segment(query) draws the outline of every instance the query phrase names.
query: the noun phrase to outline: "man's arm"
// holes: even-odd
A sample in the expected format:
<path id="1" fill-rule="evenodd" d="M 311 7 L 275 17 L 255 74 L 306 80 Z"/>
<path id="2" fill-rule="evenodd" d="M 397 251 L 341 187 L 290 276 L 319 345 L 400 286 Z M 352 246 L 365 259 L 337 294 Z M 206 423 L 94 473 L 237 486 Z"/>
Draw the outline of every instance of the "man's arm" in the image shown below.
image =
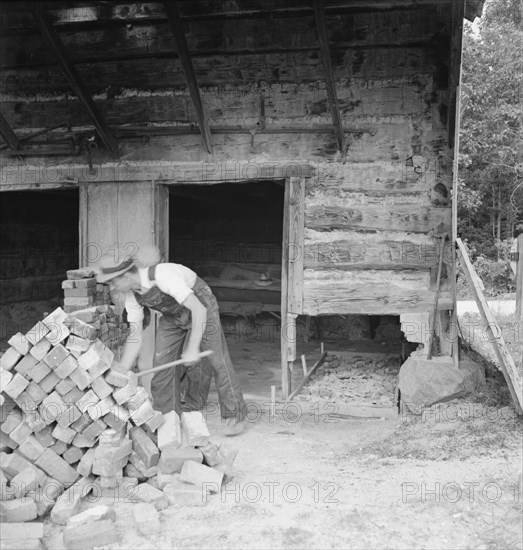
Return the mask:
<path id="1" fill-rule="evenodd" d="M 191 329 L 189 339 L 186 348 L 181 357 L 187 366 L 199 362 L 198 354 L 200 353 L 200 347 L 206 324 L 207 312 L 205 307 L 195 295 L 192 292 L 184 301 L 182 305 L 188 308 L 191 312 Z"/>
<path id="2" fill-rule="evenodd" d="M 119 362 L 119 369 L 125 372 L 130 370 L 135 363 L 138 357 L 142 344 L 143 327 L 141 322 L 130 323 L 130 334 L 128 335 L 124 345 L 122 356 Z"/>

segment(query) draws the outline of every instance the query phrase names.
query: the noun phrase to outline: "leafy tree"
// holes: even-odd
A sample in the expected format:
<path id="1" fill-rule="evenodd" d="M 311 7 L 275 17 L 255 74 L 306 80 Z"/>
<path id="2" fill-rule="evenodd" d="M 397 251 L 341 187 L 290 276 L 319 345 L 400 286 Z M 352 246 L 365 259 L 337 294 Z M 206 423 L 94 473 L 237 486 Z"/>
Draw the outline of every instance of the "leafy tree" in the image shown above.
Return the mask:
<path id="1" fill-rule="evenodd" d="M 470 97 L 462 112 L 460 139 L 460 184 L 458 196 L 458 231 L 473 243 L 477 253 L 499 260 L 499 241 L 513 237 L 519 216 L 523 222 L 523 187 L 521 177 L 521 168 L 523 145 L 523 135 L 521 125 L 521 107 L 520 86 L 522 71 L 522 56 L 523 33 L 521 29 L 520 0 L 488 0 L 485 6 L 484 14 L 478 25 L 465 25 L 462 84 L 467 87 Z"/>

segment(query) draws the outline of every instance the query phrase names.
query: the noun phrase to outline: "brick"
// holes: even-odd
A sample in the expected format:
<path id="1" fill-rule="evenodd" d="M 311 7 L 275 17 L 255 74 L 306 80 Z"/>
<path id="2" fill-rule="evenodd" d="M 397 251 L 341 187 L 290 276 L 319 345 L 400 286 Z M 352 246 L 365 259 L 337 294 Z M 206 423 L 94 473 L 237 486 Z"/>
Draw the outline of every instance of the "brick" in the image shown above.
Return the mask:
<path id="1" fill-rule="evenodd" d="M 92 340 L 96 338 L 97 332 L 95 328 L 79 319 L 72 319 L 67 323 L 66 323 L 69 329 L 72 334 L 88 340 Z"/>
<path id="2" fill-rule="evenodd" d="M 52 371 L 43 378 L 39 384 L 42 389 L 47 393 L 51 393 L 55 386 L 59 383 L 61 379 Z"/>
<path id="3" fill-rule="evenodd" d="M 93 390 L 90 390 L 85 393 L 84 397 L 79 400 L 76 405 L 82 413 L 86 412 L 89 407 L 99 402 L 100 400 Z"/>
<path id="4" fill-rule="evenodd" d="M 64 306 L 75 306 L 88 307 L 94 305 L 94 299 L 91 295 L 87 297 L 64 297 Z"/>
<path id="5" fill-rule="evenodd" d="M 7 371 L 9 371 L 19 362 L 23 355 L 13 347 L 9 347 L 4 354 L 0 357 L 0 367 Z"/>
<path id="6" fill-rule="evenodd" d="M 8 341 L 8 344 L 16 350 L 22 355 L 26 355 L 31 349 L 32 345 L 22 333 L 18 332 L 11 337 Z"/>
<path id="7" fill-rule="evenodd" d="M 79 279 L 75 281 L 76 287 L 77 288 L 93 288 L 96 292 L 96 285 L 97 285 L 95 276 L 90 278 L 85 278 Z"/>
<path id="8" fill-rule="evenodd" d="M 84 267 L 80 268 L 74 269 L 66 271 L 67 280 L 73 280 L 90 279 L 94 277 L 95 273 L 93 269 L 88 267 Z"/>
<path id="9" fill-rule="evenodd" d="M 64 341 L 70 334 L 70 332 L 67 326 L 63 324 L 55 324 L 45 338 L 48 340 L 51 345 L 55 346 Z"/>
<path id="10" fill-rule="evenodd" d="M 36 462 L 35 465 L 40 468 L 49 475 L 61 483 L 66 484 L 71 484 L 78 478 L 78 474 L 75 469 L 71 467 L 68 463 L 50 449 L 48 447 Z"/>
<path id="11" fill-rule="evenodd" d="M 56 503 L 51 512 L 51 521 L 58 525 L 66 525 L 70 518 L 77 514 L 79 511 L 82 497 L 86 497 L 92 489 L 93 481 L 91 478 L 80 478 L 77 482 L 72 485 L 57 499 Z M 85 547 L 90 548 L 95 544 Z M 69 469 L 71 467 L 67 465 Z"/>
<path id="12" fill-rule="evenodd" d="M 65 280 L 61 282 L 61 287 L 63 290 L 68 289 L 74 289 L 75 287 L 75 281 L 73 280 Z"/>
<path id="13" fill-rule="evenodd" d="M 137 378 L 134 373 L 130 372 L 129 375 L 128 384 L 124 387 L 117 390 L 113 393 L 113 397 L 118 404 L 122 405 L 129 401 L 136 393 L 138 388 L 137 383 Z"/>
<path id="14" fill-rule="evenodd" d="M 9 434 L 10 438 L 15 442 L 19 444 L 25 440 L 32 433 L 31 429 L 25 421 L 23 421 Z"/>
<path id="15" fill-rule="evenodd" d="M 4 390 L 9 384 L 13 378 L 13 374 L 10 372 L 2 368 L 0 368 L 0 392 L 4 391 Z"/>
<path id="16" fill-rule="evenodd" d="M 1 534 L 1 539 L 5 541 L 9 540 L 10 541 L 20 539 L 41 539 L 44 535 L 43 523 L 7 523 L 2 525 Z"/>
<path id="17" fill-rule="evenodd" d="M 126 434 L 126 429 L 118 429 L 109 428 L 104 430 L 100 435 L 99 440 L 99 445 L 103 446 L 116 447 L 120 446 Z"/>
<path id="18" fill-rule="evenodd" d="M 55 389 L 62 397 L 63 399 L 66 394 L 68 394 L 73 388 L 77 388 L 73 381 L 69 378 L 64 378 L 56 385 Z"/>
<path id="19" fill-rule="evenodd" d="M 108 396 L 112 394 L 113 389 L 111 385 L 107 383 L 103 377 L 96 377 L 91 384 L 91 388 L 101 400 Z"/>
<path id="20" fill-rule="evenodd" d="M 236 458 L 238 452 L 238 448 L 237 448 L 225 443 L 222 443 L 219 448 L 219 452 L 220 462 L 213 466 L 216 470 L 223 472 L 225 476 L 225 481 L 226 481 L 233 476 L 233 465 Z"/>
<path id="21" fill-rule="evenodd" d="M 86 288 L 82 288 L 64 289 L 64 297 L 69 298 L 74 298 L 78 297 L 78 298 L 94 296 L 96 289 L 92 287 L 88 287 Z"/>
<path id="22" fill-rule="evenodd" d="M 94 474 L 102 476 L 114 476 L 123 469 L 127 462 L 127 456 L 129 456 L 132 451 L 132 443 L 128 439 L 124 445 L 123 443 L 121 448 L 117 447 L 106 447 L 100 446 L 96 447 L 94 460 L 92 470 Z"/>
<path id="23" fill-rule="evenodd" d="M 30 498 L 34 500 L 37 508 L 38 519 L 48 515 L 54 505 L 54 501 L 46 497 L 44 491 L 43 487 L 39 487 L 33 491 L 29 491 L 25 496 L 25 498 Z"/>
<path id="24" fill-rule="evenodd" d="M 203 459 L 203 455 L 201 451 L 192 447 L 183 447 L 179 448 L 167 448 L 162 451 L 158 465 L 158 470 L 164 474 L 172 474 L 181 472 L 184 463 L 188 461 L 192 461 L 196 463 L 202 463 Z"/>
<path id="25" fill-rule="evenodd" d="M 18 450 L 24 457 L 33 462 L 35 462 L 41 455 L 44 452 L 45 448 L 38 440 L 34 435 L 29 435 L 20 445 Z"/>
<path id="26" fill-rule="evenodd" d="M 26 389 L 30 382 L 20 374 L 16 373 L 11 380 L 7 386 L 5 387 L 4 392 L 12 398 L 15 399 Z"/>
<path id="27" fill-rule="evenodd" d="M 61 426 L 57 424 L 54 429 L 52 433 L 53 437 L 54 437 L 59 441 L 61 441 L 67 444 L 71 444 L 74 438 L 78 434 L 73 429 L 66 427 Z"/>
<path id="28" fill-rule="evenodd" d="M 57 424 L 62 427 L 69 427 L 69 426 L 82 418 L 82 414 L 80 410 L 74 405 L 70 405 L 64 413 L 60 417 L 57 421 Z"/>
<path id="29" fill-rule="evenodd" d="M 4 541 L 0 539 L 0 550 L 13 550 L 14 547 L 17 550 L 43 550 L 44 547 L 42 541 L 39 539 L 19 539 L 15 541 Z"/>
<path id="30" fill-rule="evenodd" d="M 158 449 L 154 442 L 150 439 L 142 428 L 138 427 L 132 427 L 130 430 L 130 436 L 133 442 L 133 449 L 144 463 L 147 469 L 157 465 L 159 460 L 160 454 Z"/>
<path id="31" fill-rule="evenodd" d="M 36 409 L 32 408 L 33 409 L 25 409 L 25 421 L 31 430 L 35 434 L 46 428 L 47 424 L 41 416 L 40 412 Z M 20 397 L 24 396 L 26 394 L 22 394 Z"/>
<path id="32" fill-rule="evenodd" d="M 34 434 L 35 439 L 44 447 L 51 447 L 56 441 L 52 435 L 52 431 L 55 427 L 51 425 L 47 425 L 44 429 Z"/>
<path id="33" fill-rule="evenodd" d="M 38 360 L 36 359 L 30 353 L 25 356 L 18 362 L 14 368 L 14 370 L 24 377 L 31 377 L 32 371 L 38 363 Z"/>
<path id="34" fill-rule="evenodd" d="M 145 401 L 138 409 L 130 413 L 133 423 L 137 426 L 141 426 L 154 417 L 155 412 L 152 407 L 151 401 Z"/>
<path id="35" fill-rule="evenodd" d="M 85 390 L 92 383 L 93 379 L 85 369 L 79 365 L 70 375 L 69 377 L 76 385 L 80 390 Z"/>
<path id="36" fill-rule="evenodd" d="M 79 363 L 82 367 L 88 371 L 98 365 L 101 360 L 101 355 L 100 344 L 96 344 L 100 341 L 98 340 L 93 344 L 92 344 L 88 350 L 79 357 Z"/>
<path id="37" fill-rule="evenodd" d="M 106 381 L 113 386 L 121 388 L 127 386 L 129 380 L 129 376 L 114 369 L 112 369 L 106 374 L 105 379 Z"/>
<path id="38" fill-rule="evenodd" d="M 27 468 L 19 473 L 11 480 L 10 485 L 15 490 L 15 498 L 23 498 L 29 491 L 33 491 L 38 487 L 42 486 L 46 479 L 44 472 L 36 468 Z"/>
<path id="39" fill-rule="evenodd" d="M 160 532 L 161 530 L 160 520 L 158 512 L 152 504 L 144 502 L 142 503 L 138 503 L 133 506 L 133 513 L 135 522 L 138 530 L 141 534 L 146 536 L 153 535 Z"/>
<path id="40" fill-rule="evenodd" d="M 153 466 L 149 468 L 146 465 L 143 461 L 134 450 L 129 457 L 129 462 L 133 465 L 140 474 L 141 475 L 137 477 L 149 478 L 157 475 L 158 471 L 158 466 Z M 129 472 L 127 475 L 131 475 Z"/>
<path id="41" fill-rule="evenodd" d="M 95 442 L 95 440 L 88 438 L 81 433 L 77 433 L 73 441 L 73 445 L 76 447 L 81 448 L 90 448 L 94 446 Z"/>
<path id="42" fill-rule="evenodd" d="M 4 453 L 9 450 L 15 450 L 18 446 L 15 442 L 10 439 L 9 435 L 6 434 L 2 432 L 0 432 L 0 453 Z"/>
<path id="43" fill-rule="evenodd" d="M 83 413 L 76 421 L 71 424 L 72 428 L 79 433 L 83 432 L 88 426 L 92 424 L 92 422 L 88 414 L 87 413 Z"/>
<path id="44" fill-rule="evenodd" d="M 135 393 L 127 403 L 126 405 L 130 412 L 135 411 L 144 403 L 151 399 L 146 389 L 142 386 L 138 386 Z"/>
<path id="45" fill-rule="evenodd" d="M 117 532 L 113 522 L 109 520 L 102 520 L 87 523 L 79 526 L 69 527 L 65 528 L 63 534 L 64 543 L 69 550 L 83 550 L 86 548 L 90 548 L 109 545 L 118 542 Z"/>
<path id="46" fill-rule="evenodd" d="M 82 434 L 86 437 L 90 439 L 95 440 L 106 428 L 106 424 L 100 419 L 98 419 L 93 422 L 85 429 L 83 430 Z"/>
<path id="47" fill-rule="evenodd" d="M 78 368 L 78 364 L 76 360 L 73 356 L 69 354 L 63 362 L 59 366 L 55 368 L 55 372 L 62 380 L 68 377 Z"/>
<path id="48" fill-rule="evenodd" d="M 26 338 L 33 346 L 43 338 L 50 330 L 40 321 L 34 325 L 31 330 L 26 333 Z"/>
<path id="49" fill-rule="evenodd" d="M 159 471 L 157 475 L 157 479 L 158 487 L 161 491 L 167 484 L 171 483 L 175 483 L 178 479 L 179 481 L 179 474 L 165 474 L 160 471 Z"/>
<path id="50" fill-rule="evenodd" d="M 30 521 L 37 518 L 37 510 L 35 502 L 31 499 L 23 498 L 16 499 L 5 502 L 0 502 L 0 522 L 5 523 L 17 523 Z"/>
<path id="51" fill-rule="evenodd" d="M 55 440 L 55 443 L 50 447 L 48 448 L 58 455 L 62 455 L 68 449 L 68 445 L 64 442 L 63 441 Z"/>
<path id="52" fill-rule="evenodd" d="M 32 463 L 20 455 L 17 451 L 14 452 L 9 454 L 5 453 L 0 453 L 0 461 L 1 467 L 5 475 L 10 479 L 11 479 L 25 469 L 32 467 Z"/>
<path id="53" fill-rule="evenodd" d="M 44 359 L 44 358 L 51 349 L 52 345 L 47 338 L 44 338 L 38 342 L 33 346 L 29 352 L 32 357 L 38 362 Z"/>
<path id="54" fill-rule="evenodd" d="M 173 448 L 175 449 L 181 447 L 182 443 L 180 419 L 175 410 L 163 415 L 164 422 L 158 429 L 158 448 L 162 451 L 168 448 Z"/>
<path id="55" fill-rule="evenodd" d="M 182 482 L 189 483 L 205 488 L 212 493 L 219 491 L 223 480 L 224 474 L 216 469 L 191 461 L 186 461 L 182 467 L 180 474 L 180 479 Z"/>
<path id="56" fill-rule="evenodd" d="M 52 348 L 49 352 L 43 359 L 53 370 L 57 368 L 67 357 L 70 353 L 62 344 L 58 344 Z"/>
<path id="57" fill-rule="evenodd" d="M 96 448 L 89 448 L 83 455 L 80 461 L 76 467 L 77 472 L 83 477 L 87 477 L 91 475 L 95 456 Z"/>
<path id="58" fill-rule="evenodd" d="M 50 368 L 44 361 L 40 361 L 29 370 L 27 374 L 34 382 L 39 383 L 48 375 L 53 371 Z"/>
<path id="59" fill-rule="evenodd" d="M 109 413 L 103 417 L 104 422 L 109 426 L 114 429 L 120 429 L 122 425 L 126 425 L 130 417 L 129 413 L 125 407 L 120 405 L 115 405 Z"/>
<path id="60" fill-rule="evenodd" d="M 52 312 L 43 319 L 42 322 L 45 326 L 51 330 L 57 326 L 63 324 L 69 316 L 63 311 L 63 309 L 59 307 Z"/>
<path id="61" fill-rule="evenodd" d="M 80 526 L 90 522 L 95 522 L 105 520 L 115 521 L 116 515 L 114 508 L 110 506 L 102 505 L 98 505 L 73 516 L 67 521 L 67 528 Z"/>
<path id="62" fill-rule="evenodd" d="M 42 390 L 39 385 L 34 382 L 30 382 L 25 390 L 25 392 L 36 405 L 38 405 L 47 397 L 47 393 Z"/>
<path id="63" fill-rule="evenodd" d="M 163 492 L 167 497 L 170 505 L 189 507 L 205 506 L 208 502 L 209 498 L 205 488 L 195 485 L 181 482 L 178 478 L 174 482 L 166 484 L 163 488 Z"/>
<path id="64" fill-rule="evenodd" d="M 64 402 L 59 394 L 54 390 L 46 399 L 44 399 L 39 409 L 43 419 L 48 424 L 60 418 L 66 411 L 68 407 Z"/>
<path id="65" fill-rule="evenodd" d="M 77 351 L 82 353 L 88 350 L 90 345 L 90 340 L 85 339 L 77 335 L 71 334 L 68 339 L 65 347 L 71 351 Z"/>
<path id="66" fill-rule="evenodd" d="M 104 416 L 110 412 L 115 405 L 114 399 L 110 396 L 107 396 L 88 408 L 87 411 L 92 420 L 96 420 Z"/>
<path id="67" fill-rule="evenodd" d="M 72 465 L 77 463 L 83 458 L 84 452 L 79 448 L 72 446 L 61 456 L 67 463 Z"/>
<path id="68" fill-rule="evenodd" d="M 85 393 L 76 386 L 74 386 L 71 390 L 63 396 L 63 398 L 64 402 L 70 405 L 71 404 L 76 404 L 78 400 L 82 398 L 84 394 Z"/>
<path id="69" fill-rule="evenodd" d="M 199 447 L 199 449 L 202 453 L 204 458 L 203 463 L 208 466 L 213 467 L 220 463 L 222 459 L 219 452 L 219 447 L 213 442 L 209 441 L 205 446 Z"/>
<path id="70" fill-rule="evenodd" d="M 144 502 L 153 505 L 157 510 L 161 510 L 165 509 L 168 505 L 168 500 L 166 496 L 163 492 L 147 483 L 143 483 L 137 485 L 135 492 L 133 494 L 133 500 L 140 502 Z"/>
<path id="71" fill-rule="evenodd" d="M 189 412 L 182 412 L 181 417 L 181 425 L 184 439 L 184 443 L 188 446 L 205 446 L 209 440 L 210 436 L 205 420 L 201 411 L 191 411 Z"/>
<path id="72" fill-rule="evenodd" d="M 160 426 L 164 423 L 164 419 L 163 414 L 159 411 L 154 411 L 154 413 L 153 417 L 149 420 L 145 422 L 147 428 L 153 433 L 157 431 Z"/>

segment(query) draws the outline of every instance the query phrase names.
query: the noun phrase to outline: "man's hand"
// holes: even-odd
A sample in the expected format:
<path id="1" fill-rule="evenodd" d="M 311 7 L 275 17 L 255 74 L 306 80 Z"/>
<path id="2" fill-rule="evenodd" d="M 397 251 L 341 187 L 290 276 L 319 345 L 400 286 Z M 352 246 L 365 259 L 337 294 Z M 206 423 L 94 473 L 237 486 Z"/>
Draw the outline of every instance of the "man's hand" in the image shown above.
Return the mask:
<path id="1" fill-rule="evenodd" d="M 181 358 L 183 361 L 184 365 L 190 366 L 195 364 L 199 362 L 201 358 L 200 357 L 199 350 L 195 349 L 187 348 L 182 354 Z"/>
<path id="2" fill-rule="evenodd" d="M 128 366 L 119 362 L 115 360 L 114 359 L 111 365 L 111 369 L 121 373 L 126 374 L 131 370 L 131 366 Z"/>

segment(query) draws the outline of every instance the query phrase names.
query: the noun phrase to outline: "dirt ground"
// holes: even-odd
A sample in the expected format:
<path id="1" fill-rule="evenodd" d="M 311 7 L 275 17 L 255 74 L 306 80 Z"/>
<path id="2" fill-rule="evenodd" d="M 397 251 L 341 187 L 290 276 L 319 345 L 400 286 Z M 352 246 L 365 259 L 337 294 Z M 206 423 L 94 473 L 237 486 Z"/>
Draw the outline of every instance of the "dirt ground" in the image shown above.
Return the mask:
<path id="1" fill-rule="evenodd" d="M 486 403 L 453 402 L 435 408 L 423 418 L 365 419 L 338 415 L 335 403 L 300 401 L 291 405 L 277 404 L 277 414 L 273 420 L 269 414 L 270 386 L 279 382 L 279 343 L 258 337 L 253 339 L 229 336 L 231 354 L 240 374 L 249 405 L 249 423 L 244 433 L 236 438 L 223 438 L 221 421 L 217 413 L 216 394 L 212 394 L 207 413 L 209 429 L 215 440 L 226 440 L 238 448 L 234 477 L 217 495 L 203 496 L 203 507 L 170 507 L 161 512 L 162 530 L 156 536 L 142 537 L 133 526 L 132 504 L 120 501 L 116 506 L 120 543 L 109 547 L 115 549 L 144 548 L 382 548 L 393 549 L 416 548 L 442 548 L 509 549 L 523 548 L 523 523 L 521 511 L 522 425 L 508 407 L 496 408 Z M 311 362 L 319 355 L 318 342 L 301 346 Z M 294 372 L 294 379 L 299 380 L 301 372 Z"/>

